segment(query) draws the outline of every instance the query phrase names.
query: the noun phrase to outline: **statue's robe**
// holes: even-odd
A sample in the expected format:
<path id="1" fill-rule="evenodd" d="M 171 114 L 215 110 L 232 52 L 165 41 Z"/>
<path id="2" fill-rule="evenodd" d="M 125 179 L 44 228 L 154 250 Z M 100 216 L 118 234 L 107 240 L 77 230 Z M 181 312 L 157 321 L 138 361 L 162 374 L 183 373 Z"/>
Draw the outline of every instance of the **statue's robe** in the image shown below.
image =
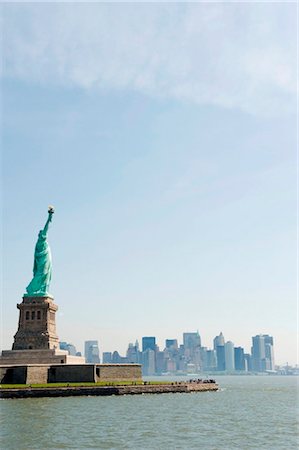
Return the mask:
<path id="1" fill-rule="evenodd" d="M 43 229 L 39 234 L 38 240 L 35 248 L 34 259 L 33 278 L 29 284 L 26 289 L 28 296 L 40 296 L 49 295 L 48 290 L 51 279 L 52 273 L 52 262 L 50 248 L 48 243 L 46 239 L 47 238 L 47 234 Z"/>

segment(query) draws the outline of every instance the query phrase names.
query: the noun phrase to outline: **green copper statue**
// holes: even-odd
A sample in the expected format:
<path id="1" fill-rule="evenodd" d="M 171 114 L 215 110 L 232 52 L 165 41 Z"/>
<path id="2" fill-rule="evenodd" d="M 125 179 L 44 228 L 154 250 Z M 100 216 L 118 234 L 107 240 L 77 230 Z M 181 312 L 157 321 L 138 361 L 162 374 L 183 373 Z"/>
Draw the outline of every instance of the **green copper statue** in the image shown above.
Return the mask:
<path id="1" fill-rule="evenodd" d="M 54 208 L 51 206 L 49 206 L 48 211 L 48 218 L 43 230 L 39 231 L 38 239 L 35 247 L 34 260 L 33 274 L 33 278 L 29 284 L 26 288 L 27 293 L 24 295 L 27 296 L 39 297 L 44 296 L 50 296 L 48 290 L 51 279 L 52 271 L 52 264 L 50 248 L 47 239 L 48 228 L 53 216 L 54 212 Z"/>

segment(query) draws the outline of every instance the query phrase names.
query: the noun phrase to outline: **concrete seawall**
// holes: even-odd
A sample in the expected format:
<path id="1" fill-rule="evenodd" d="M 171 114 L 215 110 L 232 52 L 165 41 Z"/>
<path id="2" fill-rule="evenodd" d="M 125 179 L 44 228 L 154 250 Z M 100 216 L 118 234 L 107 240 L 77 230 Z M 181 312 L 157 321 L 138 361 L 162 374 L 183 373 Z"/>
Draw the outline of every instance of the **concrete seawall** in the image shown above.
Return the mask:
<path id="1" fill-rule="evenodd" d="M 182 382 L 180 383 L 131 385 L 111 386 L 91 386 L 86 387 L 82 386 L 78 387 L 56 387 L 34 388 L 28 387 L 24 388 L 8 389 L 4 388 L 0 389 L 0 398 L 4 399 L 21 398 L 53 397 L 72 396 L 100 396 L 123 395 L 153 394 L 176 393 L 187 393 L 198 392 L 217 391 L 219 388 L 216 383 L 186 383 Z"/>

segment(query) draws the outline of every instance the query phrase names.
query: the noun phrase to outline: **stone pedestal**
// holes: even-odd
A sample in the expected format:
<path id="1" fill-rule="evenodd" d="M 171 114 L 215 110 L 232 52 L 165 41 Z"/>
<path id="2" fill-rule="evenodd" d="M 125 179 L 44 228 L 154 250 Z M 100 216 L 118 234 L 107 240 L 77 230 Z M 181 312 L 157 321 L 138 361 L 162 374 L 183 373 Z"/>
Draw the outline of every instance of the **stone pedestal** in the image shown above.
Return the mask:
<path id="1" fill-rule="evenodd" d="M 0 359 L 0 366 L 10 366 L 40 364 L 85 364 L 85 358 L 83 357 L 69 355 L 67 351 L 60 350 L 56 349 L 47 349 L 35 350 L 3 350 Z"/>
<path id="2" fill-rule="evenodd" d="M 14 337 L 13 350 L 28 350 L 32 349 L 36 350 L 43 349 L 59 349 L 59 341 L 56 332 L 56 311 L 58 310 L 58 306 L 53 302 L 53 298 L 49 297 L 31 297 L 23 296 L 23 302 L 17 305 L 18 309 L 20 310 L 18 330 Z"/>
<path id="3" fill-rule="evenodd" d="M 59 349 L 59 340 L 56 331 L 56 312 L 59 308 L 54 302 L 52 297 L 48 296 L 43 297 L 23 296 L 23 302 L 16 305 L 20 312 L 18 329 L 15 335 L 12 350 L 3 350 L 0 359 L 0 366 L 11 366 L 42 364 L 85 364 L 85 358 L 76 356 L 69 355 L 68 352 Z"/>

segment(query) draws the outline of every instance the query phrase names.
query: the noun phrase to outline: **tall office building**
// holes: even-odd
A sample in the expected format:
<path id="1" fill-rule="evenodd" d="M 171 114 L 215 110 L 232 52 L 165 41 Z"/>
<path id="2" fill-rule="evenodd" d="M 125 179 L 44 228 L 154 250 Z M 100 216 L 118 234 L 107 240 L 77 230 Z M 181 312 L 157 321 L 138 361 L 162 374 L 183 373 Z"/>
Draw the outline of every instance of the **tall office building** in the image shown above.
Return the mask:
<path id="1" fill-rule="evenodd" d="M 206 371 L 207 369 L 207 347 L 200 347 L 199 349 L 199 353 L 200 361 L 198 371 Z"/>
<path id="2" fill-rule="evenodd" d="M 245 371 L 251 372 L 253 370 L 252 363 L 252 356 L 249 354 L 245 353 L 244 355 L 245 365 Z"/>
<path id="3" fill-rule="evenodd" d="M 253 370 L 259 372 L 263 372 L 263 362 L 265 359 L 265 341 L 263 335 L 257 335 L 253 337 L 252 338 L 252 360 Z"/>
<path id="4" fill-rule="evenodd" d="M 76 348 L 74 345 L 66 342 L 59 342 L 59 346 L 61 350 L 67 350 L 69 354 L 69 355 L 76 356 L 77 353 Z"/>
<path id="5" fill-rule="evenodd" d="M 207 350 L 206 355 L 207 366 L 206 370 L 210 371 L 214 371 L 217 370 L 217 359 L 216 350 Z"/>
<path id="6" fill-rule="evenodd" d="M 176 364 L 176 362 L 172 359 L 166 359 L 166 372 L 171 373 L 175 373 L 177 369 Z"/>
<path id="7" fill-rule="evenodd" d="M 265 344 L 265 370 L 267 370 L 271 371 L 275 370 L 274 357 L 273 337 L 268 335 L 263 335 Z"/>
<path id="8" fill-rule="evenodd" d="M 155 351 L 149 348 L 148 348 L 143 352 L 142 353 L 142 373 L 147 376 L 150 375 L 154 375 L 156 371 L 155 362 Z"/>
<path id="9" fill-rule="evenodd" d="M 183 333 L 183 344 L 186 352 L 187 349 L 191 350 L 191 352 L 194 352 L 195 349 L 201 346 L 201 339 L 199 334 L 198 331 L 196 332 L 191 332 Z"/>
<path id="10" fill-rule="evenodd" d="M 225 349 L 224 345 L 217 345 L 216 347 L 217 365 L 217 371 L 225 371 L 226 367 L 225 362 Z"/>
<path id="11" fill-rule="evenodd" d="M 195 367 L 192 369 L 193 373 L 201 370 L 201 357 L 200 353 L 201 343 L 201 339 L 199 334 L 197 330 L 197 332 L 193 332 L 183 333 L 183 341 L 185 361 L 187 366 L 187 370 L 191 371 L 191 366 Z"/>
<path id="12" fill-rule="evenodd" d="M 164 372 L 166 371 L 166 357 L 168 357 L 168 355 L 163 351 L 157 351 L 155 355 L 156 358 L 155 363 L 155 369 L 156 373 L 160 375 Z"/>
<path id="13" fill-rule="evenodd" d="M 273 337 L 268 335 L 264 335 L 260 334 L 252 337 L 252 360 L 253 370 L 259 372 L 271 371 L 274 370 L 274 360 L 273 341 Z"/>
<path id="14" fill-rule="evenodd" d="M 177 339 L 166 339 L 165 343 L 165 347 L 168 349 L 178 350 L 178 343 Z"/>
<path id="15" fill-rule="evenodd" d="M 219 336 L 216 336 L 213 341 L 213 346 L 215 351 L 216 349 L 216 347 L 219 346 L 224 346 L 225 344 L 225 340 L 222 332 L 220 332 Z"/>
<path id="16" fill-rule="evenodd" d="M 128 362 L 126 357 L 121 356 L 118 351 L 114 351 L 112 354 L 112 364 L 126 364 Z"/>
<path id="17" fill-rule="evenodd" d="M 148 349 L 150 349 L 154 351 L 156 350 L 156 338 L 154 337 L 142 337 L 142 352 L 144 352 Z"/>
<path id="18" fill-rule="evenodd" d="M 138 341 L 136 341 L 135 346 L 133 343 L 129 343 L 129 345 L 127 351 L 126 356 L 128 363 L 139 363 L 141 359 L 139 348 Z"/>
<path id="19" fill-rule="evenodd" d="M 111 364 L 112 362 L 112 352 L 103 352 L 103 364 Z"/>
<path id="20" fill-rule="evenodd" d="M 225 354 L 225 370 L 229 372 L 231 372 L 235 370 L 234 355 L 234 345 L 231 341 L 227 341 L 224 346 Z"/>
<path id="21" fill-rule="evenodd" d="M 241 347 L 235 347 L 234 352 L 235 370 L 240 371 L 245 371 L 245 364 L 244 349 Z"/>
<path id="22" fill-rule="evenodd" d="M 88 341 L 85 341 L 85 350 L 84 354 L 86 362 L 87 363 L 100 363 L 99 351 L 98 342 L 97 340 L 92 340 Z"/>

